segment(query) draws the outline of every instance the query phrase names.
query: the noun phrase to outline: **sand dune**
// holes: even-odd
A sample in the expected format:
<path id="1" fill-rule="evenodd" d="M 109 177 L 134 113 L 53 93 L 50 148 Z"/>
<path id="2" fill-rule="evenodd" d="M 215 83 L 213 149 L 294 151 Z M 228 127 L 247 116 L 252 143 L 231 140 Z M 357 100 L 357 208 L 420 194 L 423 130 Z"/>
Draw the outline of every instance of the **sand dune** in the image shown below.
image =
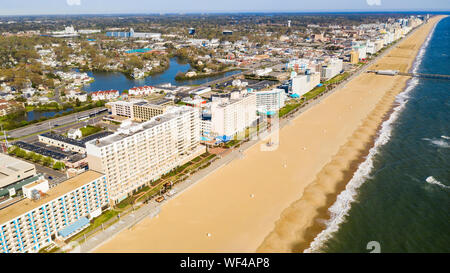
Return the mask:
<path id="1" fill-rule="evenodd" d="M 272 152 L 262 151 L 259 144 L 245 151 L 245 158 L 235 160 L 210 175 L 165 205 L 157 218 L 144 220 L 132 229 L 124 231 L 97 249 L 96 252 L 251 252 L 257 251 L 286 252 L 303 250 L 321 229 L 320 218 L 327 218 L 326 210 L 333 202 L 361 158 L 367 151 L 367 147 L 371 143 L 379 125 L 391 108 L 395 97 L 405 86 L 407 77 L 397 77 L 361 74 L 341 89 L 330 95 L 317 105 L 309 109 L 293 120 L 281 130 L 278 149 Z M 429 23 L 418 30 L 385 57 L 370 69 L 399 69 L 405 71 L 410 67 L 417 52 L 430 30 L 438 18 L 433 18 Z"/>

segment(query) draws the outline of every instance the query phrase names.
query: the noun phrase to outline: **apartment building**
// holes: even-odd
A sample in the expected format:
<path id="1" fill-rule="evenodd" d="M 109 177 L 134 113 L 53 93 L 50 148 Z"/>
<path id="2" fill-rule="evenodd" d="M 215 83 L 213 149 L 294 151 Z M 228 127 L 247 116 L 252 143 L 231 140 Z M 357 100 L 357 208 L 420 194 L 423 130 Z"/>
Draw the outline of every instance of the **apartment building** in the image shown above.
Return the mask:
<path id="1" fill-rule="evenodd" d="M 334 77 L 339 74 L 340 74 L 343 69 L 343 61 L 340 59 L 334 58 L 330 60 L 326 65 L 322 66 L 321 75 L 321 79 L 326 81 Z"/>
<path id="2" fill-rule="evenodd" d="M 258 118 L 256 108 L 256 94 L 252 93 L 245 94 L 244 92 L 232 92 L 229 98 L 221 97 L 213 100 L 211 104 L 211 126 L 210 126 L 212 135 L 225 139 L 229 139 L 240 132 L 243 132 L 246 128 L 255 124 Z"/>
<path id="3" fill-rule="evenodd" d="M 100 139 L 91 141 L 86 143 L 88 168 L 106 174 L 112 204 L 117 203 L 124 199 L 135 191 L 155 180 L 179 166 L 184 164 L 206 151 L 204 146 L 200 146 L 200 128 L 199 109 L 185 106 L 177 107 L 171 106 L 164 114 L 154 117 L 148 121 L 141 123 L 124 122 L 115 134 Z"/>
<path id="4" fill-rule="evenodd" d="M 310 91 L 314 88 L 319 84 L 320 84 L 320 73 L 316 72 L 314 72 L 314 73 L 302 75 L 298 75 L 292 79 L 292 93 L 302 96 L 306 93 Z"/>
<path id="5" fill-rule="evenodd" d="M 256 96 L 256 108 L 259 113 L 267 115 L 273 115 L 281 108 L 285 105 L 286 95 L 285 90 L 276 88 L 271 90 L 255 92 Z"/>
<path id="6" fill-rule="evenodd" d="M 109 102 L 108 105 L 111 109 L 111 113 L 112 115 L 125 117 L 134 118 L 133 105 L 136 103 L 141 102 L 145 102 L 144 100 L 141 100 L 137 101 L 123 101 Z"/>
<path id="7" fill-rule="evenodd" d="M 29 197 L 12 205 L 0 210 L 0 253 L 35 252 L 51 243 L 55 238 L 64 240 L 71 237 L 89 225 L 89 220 L 100 215 L 102 211 L 108 207 L 109 201 L 109 195 L 106 178 L 103 174 L 93 171 L 88 171 L 69 179 L 53 188 L 49 189 L 47 180 L 42 178 L 23 187 Z"/>
<path id="8" fill-rule="evenodd" d="M 174 104 L 171 100 L 162 99 L 162 100 L 154 102 L 149 102 L 145 100 L 119 101 L 109 103 L 108 106 L 111 107 L 111 111 L 112 115 L 127 117 L 134 119 L 138 121 L 145 121 L 149 120 L 155 116 L 163 114 L 165 111 L 167 106 Z"/>
<path id="9" fill-rule="evenodd" d="M 149 120 L 154 117 L 162 114 L 166 112 L 167 105 L 163 104 L 164 105 L 159 105 L 146 102 L 138 102 L 140 103 L 135 103 L 133 106 L 133 113 L 134 119 L 138 120 L 139 121 L 145 121 Z"/>

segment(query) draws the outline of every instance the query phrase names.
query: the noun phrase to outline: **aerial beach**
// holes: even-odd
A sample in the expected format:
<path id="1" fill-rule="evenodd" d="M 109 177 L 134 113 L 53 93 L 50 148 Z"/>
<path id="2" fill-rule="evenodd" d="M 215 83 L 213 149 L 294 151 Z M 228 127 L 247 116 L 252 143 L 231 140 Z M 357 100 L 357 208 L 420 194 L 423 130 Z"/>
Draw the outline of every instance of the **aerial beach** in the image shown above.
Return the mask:
<path id="1" fill-rule="evenodd" d="M 363 73 L 313 107 L 304 112 L 281 130 L 278 150 L 270 152 L 261 151 L 258 144 L 244 152 L 244 158 L 236 160 L 216 171 L 165 205 L 158 216 L 152 219 L 146 219 L 129 230 L 124 231 L 98 248 L 97 252 L 252 252 L 288 252 L 304 250 L 323 227 L 317 219 L 327 219 L 327 209 L 334 201 L 371 145 L 381 123 L 392 108 L 395 96 L 405 88 L 408 77 L 397 76 L 393 77 Z M 411 66 L 418 51 L 433 27 L 443 17 L 435 17 L 409 37 L 397 44 L 394 49 L 368 69 L 397 69 L 406 73 Z"/>

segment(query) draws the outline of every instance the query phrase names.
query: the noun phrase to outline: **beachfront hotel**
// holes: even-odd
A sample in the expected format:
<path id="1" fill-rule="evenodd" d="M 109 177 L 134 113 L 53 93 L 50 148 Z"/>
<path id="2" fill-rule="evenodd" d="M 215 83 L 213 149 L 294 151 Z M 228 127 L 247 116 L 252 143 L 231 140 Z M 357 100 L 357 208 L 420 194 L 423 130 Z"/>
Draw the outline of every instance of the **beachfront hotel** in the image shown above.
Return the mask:
<path id="1" fill-rule="evenodd" d="M 178 107 L 171 106 L 164 114 L 154 117 L 148 121 L 141 123 L 134 123 L 129 120 L 123 123 L 116 133 L 101 139 L 91 141 L 86 143 L 89 168 L 105 174 L 107 178 L 112 204 L 118 203 L 137 190 L 157 179 L 179 166 L 184 164 L 206 151 L 204 146 L 200 145 L 200 128 L 199 109 L 186 106 Z"/>
<path id="2" fill-rule="evenodd" d="M 26 198 L 14 204 L 0 210 L 0 253 L 15 253 L 36 252 L 40 249 L 50 244 L 55 240 L 64 240 L 71 237 L 89 225 L 89 220 L 100 215 L 108 206 L 109 200 L 106 178 L 103 174 L 93 171 L 87 171 L 64 182 L 50 189 L 47 180 L 42 177 L 35 182 L 25 185 L 22 189 Z"/>
<path id="3" fill-rule="evenodd" d="M 149 120 L 155 116 L 163 114 L 168 106 L 173 105 L 173 101 L 164 99 L 154 102 L 149 102 L 145 100 L 119 101 L 107 103 L 110 108 L 111 106 L 111 114 L 115 116 L 127 117 L 139 121 L 145 121 Z"/>
<path id="4" fill-rule="evenodd" d="M 209 125 L 204 124 L 203 127 L 211 129 L 211 135 L 225 139 L 230 139 L 237 134 L 244 131 L 246 128 L 255 124 L 258 118 L 256 108 L 256 94 L 252 93 L 247 93 L 245 90 L 240 92 L 233 92 L 226 96 L 213 96 L 211 106 L 211 116 L 210 121 L 204 121 L 204 123 L 210 123 Z"/>
<path id="5" fill-rule="evenodd" d="M 272 115 L 276 113 L 280 108 L 284 107 L 286 98 L 286 94 L 284 89 L 275 88 L 275 89 L 264 91 L 259 91 L 255 92 L 256 96 L 256 106 L 258 113 L 268 115 Z"/>
<path id="6" fill-rule="evenodd" d="M 320 84 L 320 78 L 321 74 L 317 72 L 313 72 L 313 73 L 303 75 L 303 74 L 295 76 L 292 80 L 292 93 L 301 96 L 308 92 Z"/>

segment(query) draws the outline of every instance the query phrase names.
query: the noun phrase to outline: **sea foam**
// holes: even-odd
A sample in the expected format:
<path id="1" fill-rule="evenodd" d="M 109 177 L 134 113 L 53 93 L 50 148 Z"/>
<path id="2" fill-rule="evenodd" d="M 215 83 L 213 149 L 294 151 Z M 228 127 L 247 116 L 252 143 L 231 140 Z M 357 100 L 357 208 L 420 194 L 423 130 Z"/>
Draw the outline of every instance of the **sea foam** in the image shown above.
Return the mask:
<path id="1" fill-rule="evenodd" d="M 450 143 L 449 143 L 446 141 L 442 139 L 434 139 L 424 138 L 422 139 L 428 141 L 432 144 L 441 148 L 450 148 Z"/>
<path id="2" fill-rule="evenodd" d="M 434 176 L 430 176 L 428 177 L 427 177 L 425 181 L 430 184 L 434 184 L 446 189 L 449 189 L 450 187 L 450 186 L 445 185 L 440 182 L 433 177 Z"/>
<path id="3" fill-rule="evenodd" d="M 354 203 L 358 188 L 367 180 L 371 178 L 369 175 L 373 168 L 373 163 L 375 155 L 378 153 L 379 148 L 389 141 L 393 127 L 393 123 L 397 120 L 399 115 L 405 107 L 409 97 L 409 93 L 416 87 L 419 82 L 417 78 L 414 78 L 409 81 L 407 86 L 404 91 L 397 96 L 395 101 L 397 105 L 388 119 L 382 123 L 381 128 L 375 141 L 374 145 L 369 151 L 369 153 L 364 162 L 361 163 L 344 190 L 338 195 L 335 203 L 329 208 L 330 218 L 326 223 L 326 228 L 316 236 L 308 248 L 303 252 L 320 252 L 321 249 L 326 241 L 332 238 L 335 232 L 339 230 L 340 224 L 343 223 L 350 210 L 353 201 Z M 417 54 L 415 61 L 412 67 L 412 72 L 416 73 L 421 63 L 432 36 L 437 25 L 435 25 Z"/>

